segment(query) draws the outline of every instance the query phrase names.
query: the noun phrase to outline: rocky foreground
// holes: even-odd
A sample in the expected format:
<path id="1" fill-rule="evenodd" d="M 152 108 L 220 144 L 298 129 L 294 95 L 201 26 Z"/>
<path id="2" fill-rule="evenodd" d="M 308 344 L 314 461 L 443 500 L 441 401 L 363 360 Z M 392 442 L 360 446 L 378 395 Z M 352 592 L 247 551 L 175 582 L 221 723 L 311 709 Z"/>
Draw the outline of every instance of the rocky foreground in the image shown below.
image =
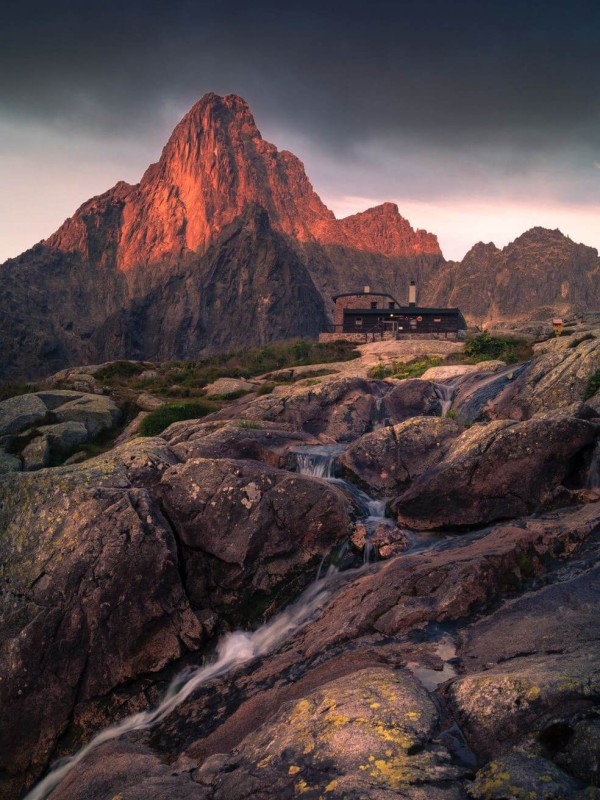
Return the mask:
<path id="1" fill-rule="evenodd" d="M 0 676 L 0 795 L 10 800 L 23 796 L 58 758 L 72 754 L 112 723 L 155 708 L 174 677 L 164 714 L 140 716 L 129 732 L 101 743 L 63 772 L 51 800 L 241 800 L 245 798 L 412 798 L 416 799 L 599 798 L 600 738 L 600 585 L 599 394 L 583 399 L 591 376 L 600 368 L 600 330 L 539 344 L 532 362 L 514 367 L 461 368 L 403 381 L 332 375 L 318 384 L 281 387 L 269 395 L 244 397 L 207 418 L 175 423 L 158 438 L 134 438 L 82 463 L 0 475 Z M 41 416 L 20 429 L 76 423 L 51 417 L 43 397 L 31 401 Z M 256 633 L 227 635 L 240 627 Z M 362 567 L 365 554 L 378 558 Z"/>

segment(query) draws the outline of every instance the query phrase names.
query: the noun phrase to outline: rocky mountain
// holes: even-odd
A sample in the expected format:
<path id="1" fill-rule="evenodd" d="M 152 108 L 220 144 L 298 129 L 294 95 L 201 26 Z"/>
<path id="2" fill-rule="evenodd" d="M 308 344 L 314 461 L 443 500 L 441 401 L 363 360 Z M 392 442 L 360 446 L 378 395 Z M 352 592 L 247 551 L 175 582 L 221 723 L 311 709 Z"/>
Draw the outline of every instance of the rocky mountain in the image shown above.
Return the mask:
<path id="1" fill-rule="evenodd" d="M 592 310 L 598 307 L 600 279 L 600 260 L 597 250 L 575 242 L 557 230 L 534 227 L 500 250 L 492 243 L 486 244 L 479 242 L 466 254 L 461 263 L 449 262 L 431 283 L 430 294 L 434 303 L 461 307 L 473 323 L 492 323 L 548 318 L 555 315 L 563 316 L 579 311 Z"/>
<path id="2" fill-rule="evenodd" d="M 424 231 L 414 231 L 392 203 L 338 221 L 314 191 L 299 160 L 262 139 L 247 103 L 237 96 L 208 94 L 199 101 L 175 128 L 159 159 L 135 186 L 120 182 L 107 192 L 88 201 L 49 238 L 0 268 L 4 292 L 0 298 L 0 378 L 28 378 L 53 372 L 63 366 L 118 357 L 192 357 L 222 349 L 252 345 L 298 336 L 313 336 L 327 324 L 331 293 L 356 285 L 386 285 L 391 291 L 404 292 L 409 278 L 435 270 L 444 262 L 436 237 Z"/>
<path id="3" fill-rule="evenodd" d="M 436 237 L 424 230 L 414 230 L 392 202 L 338 220 L 317 196 L 298 158 L 263 140 L 246 101 L 234 95 L 207 94 L 188 112 L 174 130 L 157 163 L 150 166 L 137 186 L 119 182 L 109 191 L 84 203 L 53 235 L 19 257 L 0 266 L 0 378 L 33 378 L 67 366 L 116 358 L 184 358 L 296 336 L 315 336 L 331 318 L 331 294 L 367 285 L 405 299 L 408 281 L 418 280 L 420 302 L 460 306 L 468 319 L 478 322 L 527 315 L 534 309 L 538 315 L 593 306 L 599 263 L 596 251 L 574 243 L 556 231 L 532 230 L 500 252 L 492 246 L 477 245 L 460 264 L 445 262 Z"/>

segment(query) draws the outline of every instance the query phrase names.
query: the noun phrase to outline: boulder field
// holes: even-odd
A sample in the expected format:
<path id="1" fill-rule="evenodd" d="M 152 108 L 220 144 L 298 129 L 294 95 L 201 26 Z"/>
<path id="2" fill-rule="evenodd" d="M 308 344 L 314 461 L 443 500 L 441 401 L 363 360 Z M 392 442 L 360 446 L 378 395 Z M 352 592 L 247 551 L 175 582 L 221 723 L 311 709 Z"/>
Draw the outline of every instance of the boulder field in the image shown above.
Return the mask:
<path id="1" fill-rule="evenodd" d="M 600 797 L 600 656 L 597 618 L 600 611 L 600 493 L 595 485 L 600 419 L 585 390 L 599 364 L 598 335 L 548 342 L 529 363 L 510 369 L 503 365 L 406 381 L 335 377 L 316 385 L 279 387 L 270 395 L 240 399 L 206 418 L 175 423 L 157 437 L 132 439 L 80 464 L 23 469 L 24 449 L 39 438 L 63 440 L 68 425 L 95 426 L 89 398 L 112 403 L 104 394 L 36 393 L 0 403 L 3 436 L 21 469 L 0 474 L 0 796 L 21 799 L 58 759 L 78 753 L 98 732 L 121 720 L 129 729 L 103 738 L 32 797 L 56 800 L 278 800 L 284 798 L 491 800 Z M 379 550 L 386 559 L 362 565 L 363 551 Z M 28 431 L 22 450 L 13 443 Z"/>

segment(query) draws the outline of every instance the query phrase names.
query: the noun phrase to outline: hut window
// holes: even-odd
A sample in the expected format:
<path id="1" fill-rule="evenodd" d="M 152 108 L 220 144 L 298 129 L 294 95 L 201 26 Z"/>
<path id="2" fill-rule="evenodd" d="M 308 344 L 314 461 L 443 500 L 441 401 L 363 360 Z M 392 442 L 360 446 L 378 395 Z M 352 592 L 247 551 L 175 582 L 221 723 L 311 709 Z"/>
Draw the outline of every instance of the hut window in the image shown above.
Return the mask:
<path id="1" fill-rule="evenodd" d="M 388 307 L 391 309 L 393 309 L 395 305 L 395 303 L 391 301 L 388 303 Z"/>
<path id="2" fill-rule="evenodd" d="M 437 317 L 439 318 L 434 318 L 434 323 L 441 323 L 442 321 L 441 317 Z"/>
<path id="3" fill-rule="evenodd" d="M 371 301 L 371 309 L 376 309 L 377 307 L 377 301 Z"/>
<path id="4" fill-rule="evenodd" d="M 362 323 L 363 323 L 362 317 L 356 317 L 355 320 L 355 326 L 358 327 L 362 327 Z"/>

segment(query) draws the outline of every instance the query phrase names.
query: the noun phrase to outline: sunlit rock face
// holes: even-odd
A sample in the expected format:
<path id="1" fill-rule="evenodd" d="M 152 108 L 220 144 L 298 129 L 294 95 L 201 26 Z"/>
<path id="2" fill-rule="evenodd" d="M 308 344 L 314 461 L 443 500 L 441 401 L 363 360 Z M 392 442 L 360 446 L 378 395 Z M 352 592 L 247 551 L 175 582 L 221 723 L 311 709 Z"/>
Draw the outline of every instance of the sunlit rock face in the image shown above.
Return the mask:
<path id="1" fill-rule="evenodd" d="M 274 228 L 299 240 L 343 245 L 393 256 L 405 256 L 424 253 L 442 255 L 436 237 L 424 231 L 414 231 L 391 202 L 338 221 L 314 191 L 300 160 L 289 151 L 281 151 L 261 137 L 247 102 L 234 94 L 223 97 L 211 93 L 204 96 L 185 116 L 174 130 L 157 163 L 150 166 L 137 186 L 121 182 L 105 194 L 88 202 L 47 241 L 49 245 L 90 258 L 113 259 L 122 270 L 166 258 L 177 259 L 186 251 L 202 250 L 251 203 L 256 203 L 266 210 Z M 99 234 L 107 238 L 101 254 L 96 253 Z"/>

